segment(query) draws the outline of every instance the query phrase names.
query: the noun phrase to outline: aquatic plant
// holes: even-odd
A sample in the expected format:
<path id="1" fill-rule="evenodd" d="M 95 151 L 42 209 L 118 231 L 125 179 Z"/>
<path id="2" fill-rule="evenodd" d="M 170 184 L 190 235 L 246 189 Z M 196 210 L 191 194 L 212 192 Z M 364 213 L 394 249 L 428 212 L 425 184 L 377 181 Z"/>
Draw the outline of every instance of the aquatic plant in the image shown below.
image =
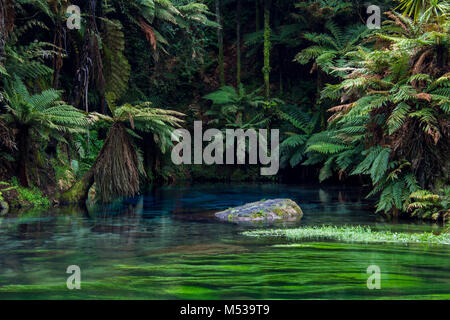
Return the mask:
<path id="1" fill-rule="evenodd" d="M 377 231 L 373 230 L 369 227 L 359 226 L 315 226 L 311 227 L 306 227 L 291 229 L 279 229 L 246 231 L 243 234 L 247 236 L 258 237 L 284 237 L 289 240 L 310 240 L 325 239 L 350 242 L 372 243 L 383 242 L 399 243 L 406 244 L 415 243 L 438 244 L 450 244 L 450 233 L 445 232 L 438 235 L 429 232 L 419 233 L 392 232 L 390 231 Z"/>

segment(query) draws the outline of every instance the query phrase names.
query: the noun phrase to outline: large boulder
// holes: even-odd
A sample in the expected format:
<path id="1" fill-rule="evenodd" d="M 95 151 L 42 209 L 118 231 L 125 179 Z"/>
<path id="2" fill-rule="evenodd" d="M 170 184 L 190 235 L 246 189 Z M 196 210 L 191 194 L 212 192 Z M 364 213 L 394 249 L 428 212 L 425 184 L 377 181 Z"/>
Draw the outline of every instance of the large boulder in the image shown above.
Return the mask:
<path id="1" fill-rule="evenodd" d="M 220 219 L 226 221 L 271 221 L 283 219 L 288 220 L 300 219 L 303 215 L 301 208 L 293 201 L 289 199 L 273 199 L 269 200 L 261 201 L 246 204 L 238 207 L 228 209 L 214 214 Z"/>

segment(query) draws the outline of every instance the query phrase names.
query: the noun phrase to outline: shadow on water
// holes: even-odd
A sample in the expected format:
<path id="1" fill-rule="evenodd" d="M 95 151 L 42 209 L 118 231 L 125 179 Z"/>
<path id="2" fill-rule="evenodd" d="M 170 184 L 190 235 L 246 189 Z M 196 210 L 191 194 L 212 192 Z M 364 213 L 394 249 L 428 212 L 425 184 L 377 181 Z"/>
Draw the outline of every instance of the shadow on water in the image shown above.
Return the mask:
<path id="1" fill-rule="evenodd" d="M 430 247 L 414 245 L 362 244 L 308 241 L 296 247 L 276 246 L 287 242 L 282 239 L 256 239 L 243 236 L 241 232 L 254 228 L 293 227 L 305 225 L 368 225 L 378 229 L 413 232 L 442 230 L 441 226 L 422 222 L 388 221 L 373 213 L 373 203 L 365 200 L 361 189 L 343 188 L 271 184 L 199 184 L 178 186 L 149 187 L 144 195 L 129 199 L 122 199 L 107 205 L 88 204 L 85 208 L 71 207 L 31 210 L 11 213 L 0 218 L 0 299 L 95 299 L 99 298 L 196 299 L 278 298 L 299 299 L 345 298 L 350 299 L 395 298 L 449 298 L 450 290 L 450 248 L 443 246 Z M 245 225 L 220 222 L 213 216 L 215 212 L 254 201 L 271 198 L 291 198 L 301 206 L 305 215 L 300 221 L 269 225 L 265 224 Z M 69 265 L 79 265 L 82 273 L 82 290 L 68 290 L 66 286 L 66 270 Z M 366 268 L 374 263 L 382 269 L 382 290 L 368 290 Z"/>

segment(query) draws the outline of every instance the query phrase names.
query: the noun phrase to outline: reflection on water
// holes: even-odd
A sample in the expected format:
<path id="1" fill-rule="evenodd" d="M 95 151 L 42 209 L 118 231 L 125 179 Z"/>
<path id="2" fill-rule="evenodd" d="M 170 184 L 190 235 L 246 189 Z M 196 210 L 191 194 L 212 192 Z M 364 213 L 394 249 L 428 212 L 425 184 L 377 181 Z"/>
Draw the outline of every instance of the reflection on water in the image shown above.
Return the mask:
<path id="1" fill-rule="evenodd" d="M 315 187 L 269 184 L 262 185 L 224 184 L 203 184 L 187 186 L 172 186 L 149 189 L 144 196 L 129 199 L 106 206 L 90 206 L 84 210 L 76 206 L 46 211 L 32 210 L 0 217 L 0 299 L 69 299 L 120 298 L 165 299 L 212 299 L 269 298 L 306 299 L 437 298 L 450 298 L 450 248 L 446 246 L 433 247 L 378 244 L 371 245 L 327 242 L 306 242 L 300 247 L 278 247 L 273 245 L 287 241 L 280 239 L 255 239 L 242 236 L 241 232 L 250 228 L 273 227 L 269 225 L 241 225 L 219 222 L 213 216 L 214 212 L 253 201 L 272 198 L 287 197 L 296 201 L 306 213 L 301 221 L 279 224 L 274 227 L 292 227 L 299 225 L 335 224 L 370 225 L 376 228 L 404 231 L 441 231 L 441 226 L 424 223 L 390 223 L 375 215 L 360 189 L 319 189 Z M 67 290 L 66 285 L 66 268 L 70 265 L 80 265 L 82 276 L 81 290 Z M 379 265 L 382 272 L 382 290 L 368 290 L 366 268 L 373 264 Z"/>

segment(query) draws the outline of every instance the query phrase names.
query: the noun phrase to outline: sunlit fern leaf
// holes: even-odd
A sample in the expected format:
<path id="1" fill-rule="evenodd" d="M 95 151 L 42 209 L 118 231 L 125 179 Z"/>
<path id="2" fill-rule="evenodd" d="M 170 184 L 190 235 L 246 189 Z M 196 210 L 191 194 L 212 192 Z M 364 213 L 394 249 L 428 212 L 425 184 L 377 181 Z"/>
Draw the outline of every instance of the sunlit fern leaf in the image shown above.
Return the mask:
<path id="1" fill-rule="evenodd" d="M 44 136 L 48 134 L 48 130 L 54 133 L 61 132 L 78 132 L 86 128 L 88 123 L 86 118 L 79 110 L 60 101 L 61 92 L 51 89 L 46 90 L 38 94 L 30 95 L 26 87 L 17 76 L 14 81 L 8 84 L 4 94 L 7 102 L 7 113 L 0 116 L 12 126 L 27 126 Z"/>
<path id="2" fill-rule="evenodd" d="M 290 122 L 296 128 L 301 130 L 306 133 L 309 133 L 311 130 L 311 125 L 313 124 L 312 119 L 310 115 L 302 111 L 298 106 L 294 106 L 290 105 L 291 106 L 285 106 L 281 107 L 279 113 L 282 118 Z"/>
<path id="3" fill-rule="evenodd" d="M 360 174 L 368 174 L 369 170 L 377 156 L 381 153 L 382 149 L 381 147 L 377 146 L 369 149 L 363 152 L 363 155 L 365 155 L 365 157 L 363 161 L 355 168 L 351 174 L 353 175 Z"/>
<path id="4" fill-rule="evenodd" d="M 297 148 L 305 144 L 307 137 L 306 135 L 294 134 L 285 139 L 280 145 L 280 146 L 283 150 L 284 148 L 288 149 Z"/>
<path id="5" fill-rule="evenodd" d="M 304 157 L 304 148 L 299 148 L 290 156 L 289 163 L 292 168 L 300 164 Z"/>
<path id="6" fill-rule="evenodd" d="M 373 162 L 370 169 L 370 173 L 373 185 L 374 184 L 375 184 L 383 177 L 386 172 L 388 168 L 389 157 L 391 150 L 387 148 L 383 148 L 377 156 L 373 161 Z"/>
<path id="7" fill-rule="evenodd" d="M 332 176 L 333 172 L 332 170 L 334 161 L 336 156 L 331 156 L 333 157 L 329 157 L 325 162 L 323 166 L 320 170 L 319 175 L 319 181 L 321 182 L 327 179 Z"/>
<path id="8" fill-rule="evenodd" d="M 127 88 L 131 68 L 124 54 L 124 35 L 122 31 L 122 27 L 119 21 L 113 21 L 105 20 L 105 31 L 103 37 L 103 62 L 105 79 L 106 83 L 105 88 L 106 92 L 113 92 L 118 98 Z"/>
<path id="9" fill-rule="evenodd" d="M 402 102 L 397 105 L 392 112 L 387 122 L 388 130 L 389 134 L 392 134 L 400 128 L 403 124 L 405 120 L 407 115 L 411 108 L 407 103 Z"/>
<path id="10" fill-rule="evenodd" d="M 349 146 L 339 144 L 335 144 L 323 142 L 315 144 L 313 144 L 308 146 L 307 149 L 308 152 L 313 151 L 326 154 L 332 154 L 343 151 L 349 149 Z"/>

